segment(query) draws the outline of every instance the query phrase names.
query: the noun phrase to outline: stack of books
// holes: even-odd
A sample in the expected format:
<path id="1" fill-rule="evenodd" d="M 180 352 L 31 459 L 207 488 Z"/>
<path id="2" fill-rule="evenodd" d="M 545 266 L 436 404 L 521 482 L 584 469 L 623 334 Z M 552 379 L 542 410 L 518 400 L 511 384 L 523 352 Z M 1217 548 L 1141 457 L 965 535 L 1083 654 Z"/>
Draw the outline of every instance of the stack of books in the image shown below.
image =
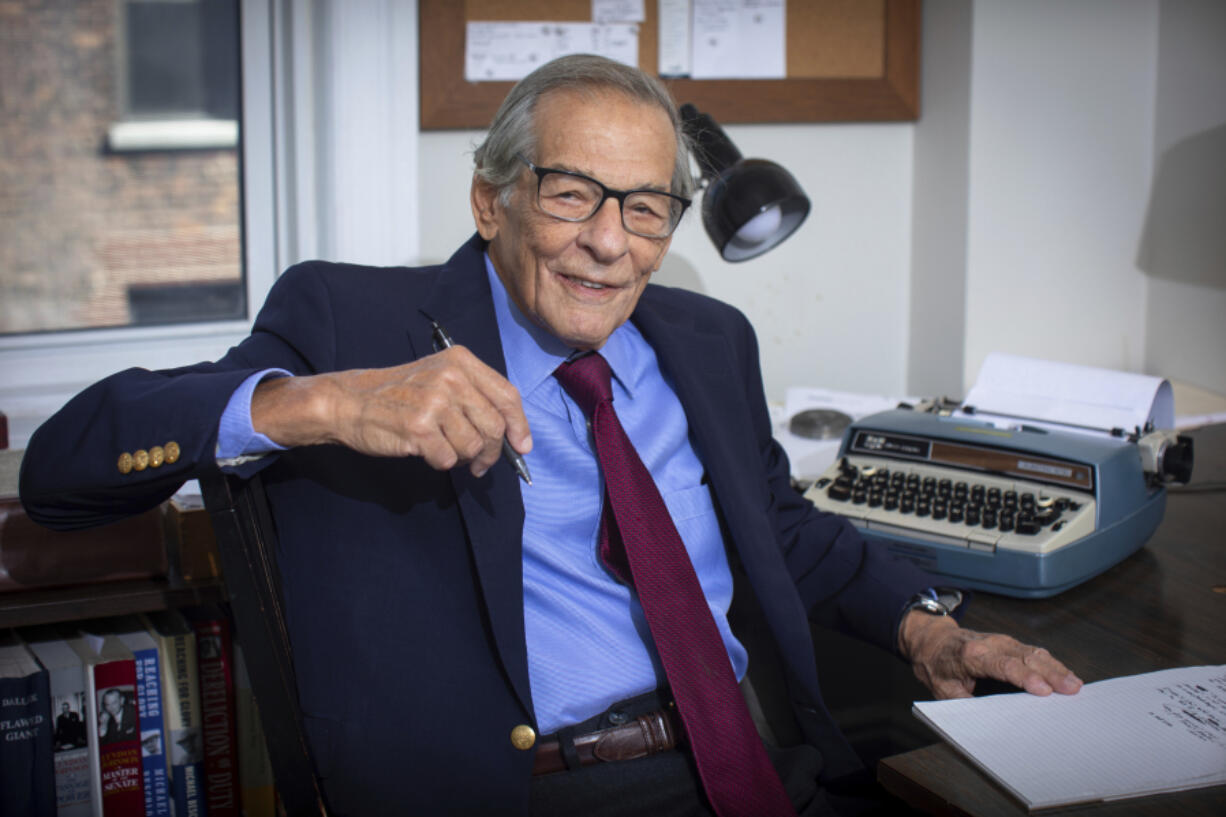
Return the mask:
<path id="1" fill-rule="evenodd" d="M 228 619 L 219 609 L 203 608 L 0 632 L 0 815 L 190 815 L 270 817 L 277 812 L 270 763 L 238 643 L 233 643 Z"/>

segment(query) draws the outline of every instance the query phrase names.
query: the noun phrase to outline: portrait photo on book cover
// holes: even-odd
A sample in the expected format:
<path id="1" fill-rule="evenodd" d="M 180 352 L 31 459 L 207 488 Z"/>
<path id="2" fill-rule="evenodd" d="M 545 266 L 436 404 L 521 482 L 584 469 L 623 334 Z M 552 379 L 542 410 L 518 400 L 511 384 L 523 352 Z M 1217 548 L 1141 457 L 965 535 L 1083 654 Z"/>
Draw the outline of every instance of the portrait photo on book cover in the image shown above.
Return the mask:
<path id="1" fill-rule="evenodd" d="M 200 730 L 196 727 L 171 730 L 171 762 L 173 766 L 189 765 L 203 761 L 203 745 Z"/>
<path id="2" fill-rule="evenodd" d="M 87 740 L 85 695 L 82 691 L 68 695 L 52 696 L 52 710 L 55 714 L 55 726 L 53 736 L 54 752 L 69 751 L 87 747 Z"/>
<path id="3" fill-rule="evenodd" d="M 199 636 L 197 646 L 199 658 L 203 660 L 217 659 L 222 657 L 222 640 L 220 636 L 210 635 Z"/>
<path id="4" fill-rule="evenodd" d="M 141 731 L 141 753 L 142 757 L 157 756 L 163 754 L 162 735 L 159 729 Z"/>
<path id="5" fill-rule="evenodd" d="M 98 705 L 99 716 L 98 727 L 100 744 L 139 739 L 135 702 L 135 685 L 127 685 L 118 687 L 111 687 L 99 692 Z"/>

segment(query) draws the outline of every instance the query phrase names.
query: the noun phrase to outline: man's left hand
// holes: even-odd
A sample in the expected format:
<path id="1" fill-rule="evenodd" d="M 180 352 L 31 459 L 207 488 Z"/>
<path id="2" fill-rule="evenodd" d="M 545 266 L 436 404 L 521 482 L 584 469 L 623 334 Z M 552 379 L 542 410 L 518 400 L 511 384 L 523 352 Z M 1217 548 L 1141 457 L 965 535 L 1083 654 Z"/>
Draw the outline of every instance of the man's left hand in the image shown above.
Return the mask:
<path id="1" fill-rule="evenodd" d="M 977 678 L 990 678 L 1007 682 L 1036 695 L 1050 695 L 1053 691 L 1063 694 L 1074 694 L 1082 687 L 1082 680 L 1043 648 L 1027 645 L 1003 634 L 987 634 L 961 628 L 954 619 L 913 610 L 905 616 L 899 631 L 900 644 L 904 657 L 911 661 L 915 675 L 940 699 L 972 696 Z"/>

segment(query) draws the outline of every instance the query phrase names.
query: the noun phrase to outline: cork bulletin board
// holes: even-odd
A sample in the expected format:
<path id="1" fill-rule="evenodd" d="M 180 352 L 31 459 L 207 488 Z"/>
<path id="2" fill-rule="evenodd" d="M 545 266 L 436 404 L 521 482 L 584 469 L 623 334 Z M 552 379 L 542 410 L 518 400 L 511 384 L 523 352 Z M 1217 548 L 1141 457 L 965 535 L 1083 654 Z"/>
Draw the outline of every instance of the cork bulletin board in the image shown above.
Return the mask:
<path id="1" fill-rule="evenodd" d="M 664 79 L 678 104 L 690 102 L 722 123 L 756 123 L 917 120 L 919 113 L 919 76 L 920 0 L 791 0 L 787 4 L 786 33 L 786 78 L 733 80 Z M 419 0 L 421 128 L 430 130 L 486 127 L 512 82 L 467 82 L 464 77 L 465 30 L 467 21 L 588 21 L 591 15 L 591 0 Z M 656 74 L 658 29 L 656 0 L 646 0 L 646 19 L 639 29 L 639 63 L 644 70 Z"/>

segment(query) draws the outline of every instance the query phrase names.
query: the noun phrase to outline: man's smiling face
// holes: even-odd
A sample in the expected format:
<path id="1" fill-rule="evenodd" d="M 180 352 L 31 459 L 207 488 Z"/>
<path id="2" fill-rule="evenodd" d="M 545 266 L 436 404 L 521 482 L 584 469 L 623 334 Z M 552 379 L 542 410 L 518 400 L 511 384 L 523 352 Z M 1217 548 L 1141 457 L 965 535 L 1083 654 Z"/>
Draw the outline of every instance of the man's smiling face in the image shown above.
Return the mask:
<path id="1" fill-rule="evenodd" d="M 618 201 L 610 197 L 588 221 L 576 223 L 560 220 L 541 212 L 536 203 L 537 177 L 526 166 L 504 207 L 495 188 L 476 180 L 471 197 L 479 233 L 488 241 L 493 266 L 518 309 L 570 346 L 581 349 L 601 349 L 611 333 L 629 318 L 652 273 L 657 269 L 672 239 L 648 239 L 625 231 Z M 538 166 L 578 172 L 617 190 L 652 189 L 669 192 L 676 153 L 676 139 L 669 117 L 662 109 L 633 100 L 615 91 L 583 95 L 569 91 L 555 91 L 542 97 L 536 105 L 537 155 L 529 158 Z"/>

